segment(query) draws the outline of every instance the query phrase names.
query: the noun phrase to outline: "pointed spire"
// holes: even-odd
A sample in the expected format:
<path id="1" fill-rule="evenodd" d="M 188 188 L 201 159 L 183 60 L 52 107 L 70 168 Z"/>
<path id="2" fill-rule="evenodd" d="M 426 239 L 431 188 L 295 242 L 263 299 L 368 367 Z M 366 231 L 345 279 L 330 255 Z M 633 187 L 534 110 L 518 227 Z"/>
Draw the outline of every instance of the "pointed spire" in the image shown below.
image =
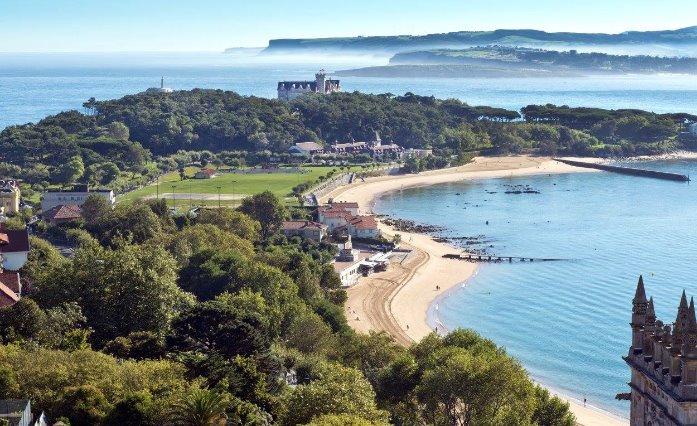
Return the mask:
<path id="1" fill-rule="evenodd" d="M 654 324 L 656 321 L 656 316 L 654 307 L 653 296 L 649 299 L 646 317 L 646 320 L 647 324 Z"/>
<path id="2" fill-rule="evenodd" d="M 635 294 L 633 301 L 634 304 L 642 303 L 646 303 L 647 301 L 645 290 L 644 286 L 643 277 L 644 276 L 640 275 Z"/>
<path id="3" fill-rule="evenodd" d="M 646 313 L 648 305 L 648 301 L 647 299 L 642 276 L 640 276 L 637 286 L 635 295 L 632 301 L 633 308 L 632 309 L 632 324 L 635 326 L 644 326 L 646 319 Z"/>
<path id="4" fill-rule="evenodd" d="M 691 297 L 688 313 L 688 330 L 692 332 L 697 332 L 697 320 L 695 312 L 694 298 Z"/>
<path id="5" fill-rule="evenodd" d="M 684 332 L 688 322 L 688 315 L 689 311 L 688 306 L 685 290 L 683 290 L 674 326 L 673 331 L 677 338 L 679 336 Z"/>

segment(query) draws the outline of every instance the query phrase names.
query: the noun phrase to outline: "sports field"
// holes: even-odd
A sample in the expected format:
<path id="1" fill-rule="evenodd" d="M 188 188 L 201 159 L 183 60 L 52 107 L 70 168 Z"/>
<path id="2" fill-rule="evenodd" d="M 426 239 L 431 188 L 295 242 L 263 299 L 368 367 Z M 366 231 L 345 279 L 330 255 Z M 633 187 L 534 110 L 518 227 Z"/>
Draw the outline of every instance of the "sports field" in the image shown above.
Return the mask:
<path id="1" fill-rule="evenodd" d="M 241 198 L 268 190 L 291 204 L 296 202 L 295 197 L 289 197 L 293 187 L 302 183 L 316 181 L 318 177 L 327 175 L 330 171 L 335 170 L 335 174 L 341 173 L 341 169 L 337 167 L 302 167 L 303 173 L 259 173 L 255 174 L 233 173 L 221 173 L 211 179 L 196 179 L 188 178 L 182 181 L 178 172 L 169 173 L 159 178 L 159 185 L 155 184 L 118 196 L 117 201 L 122 202 L 159 197 L 167 199 L 171 207 L 175 202 L 182 207 L 195 206 L 218 206 L 218 193 L 220 193 L 220 204 L 226 206 L 239 204 Z M 195 167 L 188 167 L 185 174 L 191 178 L 199 169 Z M 361 167 L 353 167 L 351 171 L 357 171 Z"/>

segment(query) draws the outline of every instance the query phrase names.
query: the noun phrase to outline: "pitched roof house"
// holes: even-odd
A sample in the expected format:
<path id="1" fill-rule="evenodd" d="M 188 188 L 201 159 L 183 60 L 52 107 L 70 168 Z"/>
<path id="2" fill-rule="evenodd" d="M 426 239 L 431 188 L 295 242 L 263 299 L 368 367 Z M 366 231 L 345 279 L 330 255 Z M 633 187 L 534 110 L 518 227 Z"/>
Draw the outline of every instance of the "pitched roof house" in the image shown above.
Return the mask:
<path id="1" fill-rule="evenodd" d="M 196 179 L 209 179 L 216 176 L 217 175 L 217 171 L 213 169 L 209 168 L 204 168 L 200 170 L 194 175 L 195 180 Z"/>
<path id="2" fill-rule="evenodd" d="M 30 250 L 28 230 L 8 230 L 4 229 L 4 225 L 0 224 L 0 256 L 2 256 L 2 264 L 0 267 L 12 271 L 16 271 L 20 269 L 28 259 L 28 254 Z"/>
<path id="3" fill-rule="evenodd" d="M 311 221 L 287 221 L 282 224 L 281 231 L 285 236 L 300 236 L 307 239 L 319 242 L 326 236 L 328 226 L 323 224 Z"/>
<path id="4" fill-rule="evenodd" d="M 59 205 L 54 207 L 43 213 L 43 218 L 52 225 L 55 225 L 68 222 L 82 218 L 82 209 L 80 205 L 74 204 L 68 204 L 64 205 Z"/>
<path id="5" fill-rule="evenodd" d="M 292 154 L 307 155 L 311 155 L 320 154 L 324 153 L 324 148 L 316 142 L 310 142 L 301 142 L 296 144 L 289 148 L 289 152 Z"/>
<path id="6" fill-rule="evenodd" d="M 360 215 L 359 205 L 355 202 L 338 202 L 334 201 L 327 205 L 318 207 L 318 221 L 328 226 L 329 230 L 338 230 L 354 237 L 363 238 L 377 238 L 380 234 L 378 228 L 376 217 L 373 215 Z"/>

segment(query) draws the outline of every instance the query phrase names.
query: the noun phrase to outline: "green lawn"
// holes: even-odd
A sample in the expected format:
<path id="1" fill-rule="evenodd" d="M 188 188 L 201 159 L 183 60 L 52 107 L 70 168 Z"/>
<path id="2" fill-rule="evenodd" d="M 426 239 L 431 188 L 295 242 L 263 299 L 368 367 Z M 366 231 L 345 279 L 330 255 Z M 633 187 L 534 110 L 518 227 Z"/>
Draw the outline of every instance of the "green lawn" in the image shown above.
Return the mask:
<path id="1" fill-rule="evenodd" d="M 220 186 L 221 205 L 228 205 L 239 204 L 241 198 L 268 190 L 292 204 L 297 200 L 288 196 L 294 186 L 309 181 L 314 181 L 320 176 L 324 176 L 333 169 L 337 168 L 336 175 L 342 171 L 338 168 L 329 166 L 330 167 L 302 167 L 303 173 L 244 174 L 222 173 L 211 179 L 193 179 L 189 178 L 182 181 L 178 172 L 172 172 L 159 178 L 159 194 L 161 198 L 167 198 L 169 206 L 174 204 L 172 193 L 175 194 L 177 204 L 182 206 L 195 205 L 217 206 L 218 202 L 217 193 Z M 155 197 L 158 190 L 155 184 L 142 189 L 118 196 L 116 201 L 127 202 L 140 198 Z M 190 167 L 186 169 L 186 176 L 193 176 L 198 168 Z M 354 172 L 361 167 L 351 167 Z M 207 193 L 208 199 L 204 198 Z"/>

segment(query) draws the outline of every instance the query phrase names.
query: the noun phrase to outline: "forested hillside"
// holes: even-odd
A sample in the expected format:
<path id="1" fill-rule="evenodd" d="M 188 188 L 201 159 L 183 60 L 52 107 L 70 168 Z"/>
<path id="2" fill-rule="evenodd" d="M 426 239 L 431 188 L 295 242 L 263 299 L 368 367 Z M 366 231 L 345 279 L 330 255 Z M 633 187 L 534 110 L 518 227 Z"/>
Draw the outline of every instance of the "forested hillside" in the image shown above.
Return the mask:
<path id="1" fill-rule="evenodd" d="M 227 425 L 265 426 L 272 425 L 355 426 L 481 424 L 574 425 L 566 404 L 533 384 L 522 366 L 492 342 L 470 331 L 458 330 L 445 337 L 433 334 L 408 349 L 400 346 L 384 333 L 357 334 L 348 326 L 343 305 L 347 297 L 331 262 L 337 250 L 333 244 L 286 237 L 277 232 L 282 220 L 290 215 L 279 199 L 267 192 L 245 198 L 238 210 L 226 208 L 202 210 L 197 217 L 172 216 L 163 199 L 112 207 L 102 198 L 92 195 L 83 206 L 84 219 L 55 227 L 80 245 L 72 258 L 65 258 L 46 240 L 32 237 L 29 260 L 22 270 L 23 296 L 16 304 L 0 309 L 0 398 L 32 398 L 33 409 L 72 426 Z"/>

